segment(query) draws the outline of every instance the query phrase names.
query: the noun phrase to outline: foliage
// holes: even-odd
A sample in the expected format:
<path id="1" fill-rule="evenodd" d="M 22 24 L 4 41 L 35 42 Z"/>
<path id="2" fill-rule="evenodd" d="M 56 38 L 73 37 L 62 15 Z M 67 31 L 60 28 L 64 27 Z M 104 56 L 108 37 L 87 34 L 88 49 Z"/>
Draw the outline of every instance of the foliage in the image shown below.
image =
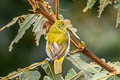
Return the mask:
<path id="1" fill-rule="evenodd" d="M 41 76 L 39 72 L 37 71 L 30 71 L 28 72 L 26 71 L 22 73 L 19 78 L 21 79 L 19 80 L 39 80 Z"/>
<path id="2" fill-rule="evenodd" d="M 52 79 L 61 80 L 120 80 L 120 76 L 119 78 L 120 72 L 120 62 L 110 62 L 106 63 L 108 64 L 116 69 L 116 71 L 115 73 L 111 73 L 104 69 L 94 62 L 87 63 L 80 58 L 80 54 L 77 53 L 73 55 L 69 55 L 65 58 L 68 60 L 75 66 L 75 68 L 71 68 L 66 75 L 66 76 L 61 75 L 56 75 L 53 73 L 53 69 L 50 66 L 49 62 L 46 60 L 41 62 L 35 63 L 27 67 L 22 69 L 18 69 L 18 71 L 13 72 L 4 77 L 0 77 L 1 79 L 2 80 L 14 79 L 23 80 L 39 80 L 41 77 L 41 73 L 38 71 L 40 65 L 43 69 L 44 69 L 46 74 L 43 78 L 43 80 L 54 80 Z M 12 42 L 9 48 L 9 50 L 10 52 L 13 48 L 13 44 L 16 43 L 22 38 L 26 31 L 27 30 L 31 27 L 33 27 L 33 31 L 35 36 L 36 44 L 38 47 L 41 36 L 46 34 L 46 29 L 43 28 L 44 23 L 47 21 L 46 17 L 41 14 L 26 14 L 28 15 L 23 15 L 15 18 L 9 23 L 7 25 L 0 29 L 0 31 L 11 26 L 17 22 L 19 23 L 20 29 L 19 28 L 18 33 Z M 99 0 L 100 5 L 99 7 L 98 16 L 99 18 L 104 10 L 104 8 L 108 6 L 109 4 L 112 5 L 112 1 L 110 0 Z M 120 1 L 118 0 L 116 0 L 113 5 L 115 9 L 116 9 L 118 14 L 116 24 L 116 28 L 120 23 Z M 86 12 L 87 10 L 92 8 L 97 1 L 98 0 L 88 0 L 87 5 L 84 9 L 83 12 Z M 70 32 L 71 31 L 76 38 L 80 39 L 79 36 L 77 36 L 76 32 L 78 31 L 70 25 L 69 26 L 68 28 Z M 59 15 L 60 20 L 65 18 L 61 17 L 63 15 Z M 38 69 L 36 69 L 37 67 Z"/>
<path id="3" fill-rule="evenodd" d="M 44 19 L 42 15 L 38 16 L 34 14 L 28 14 L 28 15 L 26 15 L 27 17 L 25 19 L 22 23 L 20 23 L 20 28 L 16 37 L 15 38 L 12 42 L 9 48 L 9 51 L 11 51 L 13 47 L 13 44 L 18 42 L 23 36 L 25 34 L 25 31 L 31 27 L 32 23 L 34 27 L 33 27 L 33 31 L 35 34 L 36 37 L 35 39 L 36 39 L 36 44 L 39 45 L 39 40 L 40 40 L 40 37 L 41 35 L 44 34 L 44 31 L 41 29 L 41 27 L 44 21 L 45 21 L 45 18 Z M 13 21 L 10 22 L 9 24 L 14 24 L 14 18 Z M 15 18 L 15 20 L 17 20 L 17 18 Z M 10 26 L 10 25 L 6 25 L 6 26 Z M 34 24 L 33 23 L 34 23 Z M 41 33 L 42 32 L 42 33 Z"/>
<path id="4" fill-rule="evenodd" d="M 21 80 L 39 80 L 41 76 L 39 71 L 37 71 L 38 69 L 37 67 L 41 66 L 45 71 L 47 75 L 44 76 L 43 80 L 54 80 L 52 79 L 56 78 L 56 80 L 120 80 L 120 62 L 108 62 L 108 64 L 115 68 L 118 71 L 115 73 L 110 73 L 98 65 L 94 62 L 87 63 L 80 58 L 80 54 L 79 53 L 75 53 L 77 54 L 67 56 L 66 58 L 74 65 L 76 66 L 78 70 L 76 70 L 73 68 L 70 69 L 65 77 L 65 78 L 61 75 L 55 75 L 54 73 L 53 77 L 49 75 L 51 74 L 51 72 L 47 62 L 48 61 L 35 63 L 23 69 L 19 69 L 18 71 L 13 72 L 9 74 L 5 77 L 4 77 L 0 80 L 11 79 L 15 79 L 17 78 Z"/>
<path id="5" fill-rule="evenodd" d="M 120 23 L 120 0 L 99 0 L 99 7 L 98 14 L 98 18 L 100 18 L 100 17 L 103 12 L 106 6 L 107 7 L 109 5 L 113 6 L 115 8 L 117 12 L 117 18 L 116 23 L 116 27 L 118 27 Z M 87 5 L 83 10 L 83 12 L 87 12 L 87 10 L 92 8 L 95 4 L 97 1 L 98 0 L 89 0 L 87 1 Z"/>

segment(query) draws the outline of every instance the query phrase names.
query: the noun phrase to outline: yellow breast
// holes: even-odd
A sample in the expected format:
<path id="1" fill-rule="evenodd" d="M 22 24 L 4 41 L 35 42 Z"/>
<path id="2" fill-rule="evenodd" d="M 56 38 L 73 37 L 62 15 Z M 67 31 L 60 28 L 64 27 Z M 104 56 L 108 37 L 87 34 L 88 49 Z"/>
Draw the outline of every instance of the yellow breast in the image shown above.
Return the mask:
<path id="1" fill-rule="evenodd" d="M 65 33 L 49 33 L 48 36 L 48 41 L 49 43 L 53 43 L 56 42 L 58 44 L 65 43 L 67 39 Z"/>

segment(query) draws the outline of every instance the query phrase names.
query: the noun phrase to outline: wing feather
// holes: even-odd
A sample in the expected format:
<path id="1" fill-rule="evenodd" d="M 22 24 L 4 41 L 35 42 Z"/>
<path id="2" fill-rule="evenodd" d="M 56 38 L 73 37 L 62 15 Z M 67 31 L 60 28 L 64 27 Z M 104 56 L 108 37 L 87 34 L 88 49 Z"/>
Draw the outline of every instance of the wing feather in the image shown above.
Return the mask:
<path id="1" fill-rule="evenodd" d="M 65 51 L 66 53 L 67 44 L 60 44 L 59 46 L 55 41 L 53 44 L 49 44 L 48 49 L 53 60 L 54 59 L 60 59 L 63 55 L 64 57 Z M 58 46 L 56 47 L 55 48 L 56 45 Z M 54 44 L 55 42 L 56 44 Z"/>

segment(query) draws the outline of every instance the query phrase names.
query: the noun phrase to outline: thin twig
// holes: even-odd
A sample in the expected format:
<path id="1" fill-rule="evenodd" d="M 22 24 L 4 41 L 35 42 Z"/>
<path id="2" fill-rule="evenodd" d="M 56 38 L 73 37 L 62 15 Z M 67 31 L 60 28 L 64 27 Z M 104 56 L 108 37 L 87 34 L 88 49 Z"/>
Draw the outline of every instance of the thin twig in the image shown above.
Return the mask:
<path id="1" fill-rule="evenodd" d="M 43 7 L 46 12 L 49 13 L 47 6 L 48 6 L 48 3 L 44 2 L 40 2 L 40 3 Z"/>
<path id="2" fill-rule="evenodd" d="M 29 4 L 33 7 L 31 8 L 34 8 L 34 4 L 35 5 L 33 1 L 32 0 L 28 0 Z"/>
<path id="3" fill-rule="evenodd" d="M 74 78 L 79 76 L 82 75 L 82 71 L 81 71 L 76 74 L 77 75 L 71 76 L 73 77 L 68 80 L 70 80 L 74 79 Z"/>
<path id="4" fill-rule="evenodd" d="M 51 7 L 52 6 L 48 6 L 48 11 L 49 9 L 50 14 L 56 22 L 57 19 Z"/>
<path id="5" fill-rule="evenodd" d="M 59 0 L 56 0 L 56 18 L 59 19 Z"/>
<path id="6" fill-rule="evenodd" d="M 70 38 L 70 39 L 74 46 L 77 48 L 79 47 L 78 44 L 79 42 L 75 40 L 71 35 Z"/>

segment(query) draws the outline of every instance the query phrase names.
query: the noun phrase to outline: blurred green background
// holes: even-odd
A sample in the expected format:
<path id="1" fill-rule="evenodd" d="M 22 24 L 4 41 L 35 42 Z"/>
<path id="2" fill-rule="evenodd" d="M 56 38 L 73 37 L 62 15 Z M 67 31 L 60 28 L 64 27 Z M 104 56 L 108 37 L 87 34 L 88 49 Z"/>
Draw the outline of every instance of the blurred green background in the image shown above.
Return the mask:
<path id="1" fill-rule="evenodd" d="M 60 0 L 60 12 L 66 19 L 70 19 L 72 23 L 78 30 L 78 35 L 80 36 L 81 40 L 85 41 L 88 49 L 89 49 L 100 58 L 105 58 L 107 62 L 108 61 L 120 61 L 120 40 L 119 34 L 120 36 L 120 31 L 119 27 L 118 29 L 115 28 L 116 14 L 117 14 L 114 8 L 111 6 L 106 7 L 105 10 L 102 15 L 101 18 L 98 19 L 98 15 L 97 11 L 98 7 L 98 1 L 93 8 L 86 13 L 83 13 L 82 11 L 86 5 L 87 0 Z M 24 36 L 19 42 L 18 44 L 15 44 L 12 53 L 8 52 L 8 48 L 12 40 L 13 40 L 17 33 L 19 27 L 18 24 L 16 24 L 10 28 L 0 32 L 0 76 L 4 76 L 13 71 L 17 70 L 18 68 L 22 68 L 30 65 L 36 62 L 44 60 L 47 56 L 45 50 L 45 41 L 43 36 L 40 42 L 40 46 L 37 47 L 35 43 L 33 32 L 32 31 L 31 32 L 32 28 L 29 29 Z M 25 14 L 32 13 L 27 10 L 32 8 L 31 7 L 28 3 L 27 0 L 0 0 L 0 28 L 12 20 L 12 18 Z M 81 56 L 84 60 L 89 61 L 89 59 L 83 55 Z M 52 5 L 54 5 L 53 2 Z"/>

